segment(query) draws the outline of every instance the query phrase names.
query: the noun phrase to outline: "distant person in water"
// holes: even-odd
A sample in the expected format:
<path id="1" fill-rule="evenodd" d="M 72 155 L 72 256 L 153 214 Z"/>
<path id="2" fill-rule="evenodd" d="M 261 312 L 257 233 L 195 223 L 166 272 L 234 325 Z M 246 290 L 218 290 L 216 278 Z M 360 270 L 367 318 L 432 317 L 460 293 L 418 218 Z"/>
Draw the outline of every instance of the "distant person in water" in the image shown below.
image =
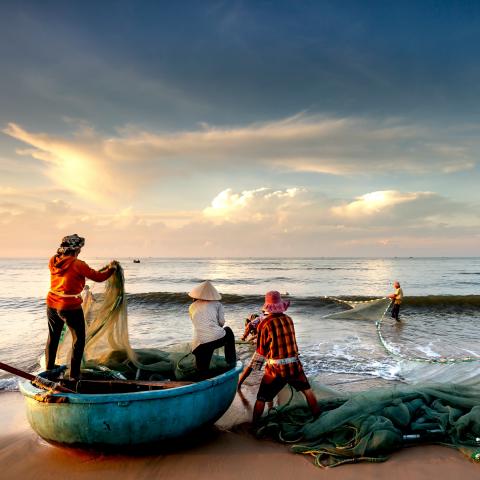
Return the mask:
<path id="1" fill-rule="evenodd" d="M 224 326 L 225 322 L 224 315 L 224 309 L 221 301 L 221 296 L 211 282 L 207 280 L 196 287 L 188 295 L 195 300 L 189 307 L 189 312 L 194 331 L 192 345 L 192 352 L 196 359 L 196 365 L 199 372 L 203 375 L 208 373 L 210 363 L 214 350 L 224 346 L 226 363 L 233 368 L 236 361 L 235 341 L 233 332 L 228 326 Z"/>
<path id="2" fill-rule="evenodd" d="M 399 282 L 395 281 L 393 285 L 394 287 L 394 292 L 387 297 L 392 299 L 393 307 L 392 305 L 391 317 L 395 319 L 398 323 L 400 321 L 399 316 L 400 309 L 403 299 L 403 292 Z"/>
<path id="3" fill-rule="evenodd" d="M 49 267 L 51 274 L 51 286 L 46 299 L 49 334 L 46 346 L 46 367 L 48 371 L 54 368 L 58 346 L 62 331 L 65 323 L 70 330 L 72 337 L 72 351 L 70 371 L 70 378 L 78 379 L 80 375 L 80 368 L 85 345 L 85 322 L 82 307 L 82 298 L 81 293 L 85 285 L 86 278 L 99 282 L 105 281 L 114 273 L 117 263 L 112 260 L 106 269 L 99 271 L 92 269 L 83 261 L 77 258 L 86 241 L 83 237 L 73 234 L 63 238 L 61 244 L 56 253 L 50 260 Z"/>
<path id="4" fill-rule="evenodd" d="M 283 301 L 278 291 L 271 291 L 266 294 L 263 309 L 266 313 L 264 318 L 258 326 L 257 347 L 250 364 L 242 374 L 238 384 L 238 390 L 253 370 L 260 370 L 265 362 L 265 371 L 258 392 L 253 412 L 253 423 L 257 422 L 263 413 L 266 402 L 271 402 L 284 386 L 288 384 L 305 395 L 308 404 L 314 416 L 320 413 L 317 401 L 306 376 L 299 358 L 293 321 L 285 312 L 289 308 L 290 301 Z"/>

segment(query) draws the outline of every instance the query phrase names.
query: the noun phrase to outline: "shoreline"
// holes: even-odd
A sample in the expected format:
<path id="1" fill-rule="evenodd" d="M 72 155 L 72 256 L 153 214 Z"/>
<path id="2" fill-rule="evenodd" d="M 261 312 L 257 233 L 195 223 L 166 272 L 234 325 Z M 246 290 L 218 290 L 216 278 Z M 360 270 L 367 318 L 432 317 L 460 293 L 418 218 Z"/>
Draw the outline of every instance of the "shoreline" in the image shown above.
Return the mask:
<path id="1" fill-rule="evenodd" d="M 375 478 L 426 480 L 459 478 L 466 480 L 478 478 L 479 466 L 470 461 L 461 453 L 451 448 L 439 446 L 417 446 L 398 451 L 385 463 L 352 464 L 326 470 L 316 467 L 309 456 L 292 453 L 287 445 L 283 445 L 270 440 L 259 440 L 249 434 L 246 422 L 250 420 L 252 406 L 256 396 L 255 386 L 257 378 L 249 378 L 241 396 L 237 394 L 231 407 L 215 426 L 205 431 L 204 436 L 179 448 L 138 453 L 131 455 L 100 452 L 52 445 L 38 437 L 27 422 L 22 395 L 18 392 L 0 392 L 1 423 L 0 444 L 0 464 L 2 468 L 2 478 L 9 479 L 17 478 L 37 480 L 51 479 L 53 475 L 61 475 L 69 479 L 93 479 L 101 475 L 103 480 L 167 478 L 171 480 L 202 479 L 222 480 L 227 479 L 264 479 L 273 477 L 277 480 L 300 478 L 308 480 L 327 477 L 331 480 L 359 480 Z M 357 382 L 354 389 L 361 389 L 361 382 Z"/>

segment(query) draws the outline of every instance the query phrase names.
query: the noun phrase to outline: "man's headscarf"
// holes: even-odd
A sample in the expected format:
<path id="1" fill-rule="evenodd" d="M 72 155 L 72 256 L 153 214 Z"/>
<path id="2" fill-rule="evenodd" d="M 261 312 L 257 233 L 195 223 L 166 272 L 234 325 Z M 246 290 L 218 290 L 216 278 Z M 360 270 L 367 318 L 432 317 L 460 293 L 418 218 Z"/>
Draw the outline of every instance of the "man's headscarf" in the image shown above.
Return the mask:
<path id="1" fill-rule="evenodd" d="M 60 247 L 57 250 L 57 254 L 62 255 L 70 255 L 74 254 L 79 250 L 85 245 L 85 239 L 75 234 L 63 237 Z"/>

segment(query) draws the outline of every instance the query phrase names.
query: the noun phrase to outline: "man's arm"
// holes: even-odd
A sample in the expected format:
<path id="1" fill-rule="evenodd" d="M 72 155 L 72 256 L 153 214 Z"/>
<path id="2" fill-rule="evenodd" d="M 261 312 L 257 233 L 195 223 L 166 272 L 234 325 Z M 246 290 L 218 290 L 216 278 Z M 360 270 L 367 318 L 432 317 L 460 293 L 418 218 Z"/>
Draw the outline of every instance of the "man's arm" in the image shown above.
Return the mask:
<path id="1" fill-rule="evenodd" d="M 244 333 L 241 339 L 243 341 L 245 341 L 248 336 L 249 336 L 250 332 L 250 326 L 248 323 L 245 328 Z"/>
<path id="2" fill-rule="evenodd" d="M 100 271 L 97 271 L 89 267 L 85 262 L 81 260 L 76 260 L 76 266 L 77 270 L 84 276 L 89 279 L 98 282 L 102 282 L 108 279 L 114 272 L 116 268 L 113 262 L 110 263 L 108 269 Z"/>
<path id="3" fill-rule="evenodd" d="M 265 351 L 264 341 L 265 343 L 265 337 L 268 337 L 268 333 L 266 328 L 259 328 L 257 339 L 257 347 L 255 352 L 251 360 L 249 365 L 242 374 L 239 380 L 238 389 L 240 389 L 243 383 L 253 370 L 261 370 L 262 366 L 265 361 L 264 351 Z"/>

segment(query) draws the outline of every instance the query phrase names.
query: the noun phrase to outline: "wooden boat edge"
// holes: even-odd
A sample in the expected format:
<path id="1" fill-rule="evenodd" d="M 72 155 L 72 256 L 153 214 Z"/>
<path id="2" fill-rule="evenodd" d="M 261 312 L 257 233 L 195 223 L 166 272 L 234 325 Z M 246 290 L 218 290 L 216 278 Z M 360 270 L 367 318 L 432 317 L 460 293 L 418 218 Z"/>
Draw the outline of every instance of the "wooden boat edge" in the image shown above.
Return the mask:
<path id="1" fill-rule="evenodd" d="M 62 393 L 52 393 L 48 395 L 54 399 L 59 399 L 64 398 L 69 403 L 81 404 L 84 403 L 106 403 L 124 401 L 136 401 L 166 398 L 187 395 L 191 393 L 195 393 L 212 388 L 216 385 L 229 381 L 233 377 L 238 376 L 243 369 L 243 365 L 241 361 L 237 361 L 236 366 L 230 370 L 220 375 L 192 384 L 169 389 L 107 394 Z M 24 381 L 19 383 L 20 392 L 26 397 L 39 401 L 38 396 L 46 393 L 45 391 L 35 386 L 29 381 Z"/>

